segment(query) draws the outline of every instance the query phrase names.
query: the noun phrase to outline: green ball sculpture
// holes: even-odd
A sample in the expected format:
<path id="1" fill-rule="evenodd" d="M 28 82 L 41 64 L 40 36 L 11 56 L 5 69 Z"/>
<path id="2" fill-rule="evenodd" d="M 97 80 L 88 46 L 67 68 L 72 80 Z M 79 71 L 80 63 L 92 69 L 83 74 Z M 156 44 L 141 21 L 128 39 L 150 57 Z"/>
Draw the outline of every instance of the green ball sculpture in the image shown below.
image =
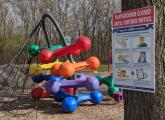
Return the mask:
<path id="1" fill-rule="evenodd" d="M 113 97 L 113 93 L 116 92 L 120 92 L 120 89 L 114 86 L 113 77 L 112 73 L 111 75 L 106 77 L 96 76 L 100 83 L 100 85 L 105 84 L 108 88 L 108 94 L 109 96 Z"/>
<path id="2" fill-rule="evenodd" d="M 50 48 L 45 47 L 41 47 L 35 44 L 32 44 L 28 49 L 28 53 L 32 56 L 34 57 L 38 55 L 41 50 L 46 49 L 52 50 L 56 50 L 63 47 L 62 45 L 54 45 Z"/>

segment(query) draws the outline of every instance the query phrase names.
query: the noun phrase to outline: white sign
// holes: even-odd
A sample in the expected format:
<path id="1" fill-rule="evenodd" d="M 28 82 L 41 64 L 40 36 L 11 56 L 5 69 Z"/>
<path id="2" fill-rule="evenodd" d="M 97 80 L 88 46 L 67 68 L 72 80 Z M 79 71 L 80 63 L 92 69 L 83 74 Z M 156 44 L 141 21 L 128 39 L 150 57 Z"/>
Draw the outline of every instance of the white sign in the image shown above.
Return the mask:
<path id="1" fill-rule="evenodd" d="M 155 10 L 154 6 L 149 6 L 151 7 L 147 7 L 131 10 L 113 14 L 112 25 L 112 51 L 114 82 L 115 86 L 124 89 L 142 91 L 151 92 L 155 92 Z"/>

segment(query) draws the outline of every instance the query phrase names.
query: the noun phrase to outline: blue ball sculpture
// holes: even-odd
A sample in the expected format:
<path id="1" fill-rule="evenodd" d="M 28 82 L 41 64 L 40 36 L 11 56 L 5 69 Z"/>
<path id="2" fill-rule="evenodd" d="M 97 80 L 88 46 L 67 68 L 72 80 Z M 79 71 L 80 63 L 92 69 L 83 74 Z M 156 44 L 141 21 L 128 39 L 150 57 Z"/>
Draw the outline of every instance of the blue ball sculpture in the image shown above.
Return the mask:
<path id="1" fill-rule="evenodd" d="M 77 109 L 78 105 L 77 100 L 73 97 L 68 97 L 64 99 L 61 105 L 62 109 L 66 112 L 70 113 L 75 111 Z"/>

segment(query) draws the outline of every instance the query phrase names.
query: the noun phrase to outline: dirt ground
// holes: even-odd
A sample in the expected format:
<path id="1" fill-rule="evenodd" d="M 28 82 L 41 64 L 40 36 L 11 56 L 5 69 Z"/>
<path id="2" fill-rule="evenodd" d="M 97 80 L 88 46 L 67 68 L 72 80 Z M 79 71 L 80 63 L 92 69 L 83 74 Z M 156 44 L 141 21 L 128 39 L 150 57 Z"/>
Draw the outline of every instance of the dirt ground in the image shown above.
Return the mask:
<path id="1" fill-rule="evenodd" d="M 68 114 L 63 112 L 60 107 L 60 104 L 50 99 L 43 99 L 38 102 L 37 103 L 37 109 L 36 111 L 34 106 L 28 106 L 28 104 L 24 103 L 24 106 L 27 106 L 12 111 L 19 113 L 27 112 L 26 113 L 31 112 L 29 113 L 30 114 L 17 116 L 7 112 L 5 110 L 1 110 L 0 113 L 0 120 L 123 120 L 123 112 L 124 114 L 123 106 L 123 102 L 117 103 L 111 98 L 107 95 L 107 90 L 105 86 L 102 86 L 101 89 L 104 96 L 104 99 L 102 104 L 98 105 L 93 105 L 92 103 L 88 102 L 81 104 L 75 112 Z M 35 102 L 31 99 L 28 100 L 32 103 Z"/>

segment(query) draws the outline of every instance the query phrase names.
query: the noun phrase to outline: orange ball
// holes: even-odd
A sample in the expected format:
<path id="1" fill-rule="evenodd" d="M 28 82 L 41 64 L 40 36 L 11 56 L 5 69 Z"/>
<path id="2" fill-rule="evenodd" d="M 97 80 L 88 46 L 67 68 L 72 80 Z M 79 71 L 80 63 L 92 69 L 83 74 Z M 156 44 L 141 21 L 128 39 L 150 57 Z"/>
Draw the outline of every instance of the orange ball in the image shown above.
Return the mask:
<path id="1" fill-rule="evenodd" d="M 60 76 L 62 76 L 66 78 L 70 77 L 71 76 L 75 73 L 75 70 L 73 64 L 69 62 L 64 62 L 66 63 L 63 63 L 60 67 L 58 72 Z"/>
<path id="2" fill-rule="evenodd" d="M 61 63 L 57 63 L 53 65 L 51 69 L 51 74 L 53 75 L 57 75 L 58 76 L 59 75 L 58 71 L 61 65 Z"/>
<path id="3" fill-rule="evenodd" d="M 99 68 L 100 64 L 100 62 L 98 58 L 96 57 L 91 57 L 86 60 L 89 65 L 89 67 L 87 68 L 91 69 L 95 69 Z"/>

